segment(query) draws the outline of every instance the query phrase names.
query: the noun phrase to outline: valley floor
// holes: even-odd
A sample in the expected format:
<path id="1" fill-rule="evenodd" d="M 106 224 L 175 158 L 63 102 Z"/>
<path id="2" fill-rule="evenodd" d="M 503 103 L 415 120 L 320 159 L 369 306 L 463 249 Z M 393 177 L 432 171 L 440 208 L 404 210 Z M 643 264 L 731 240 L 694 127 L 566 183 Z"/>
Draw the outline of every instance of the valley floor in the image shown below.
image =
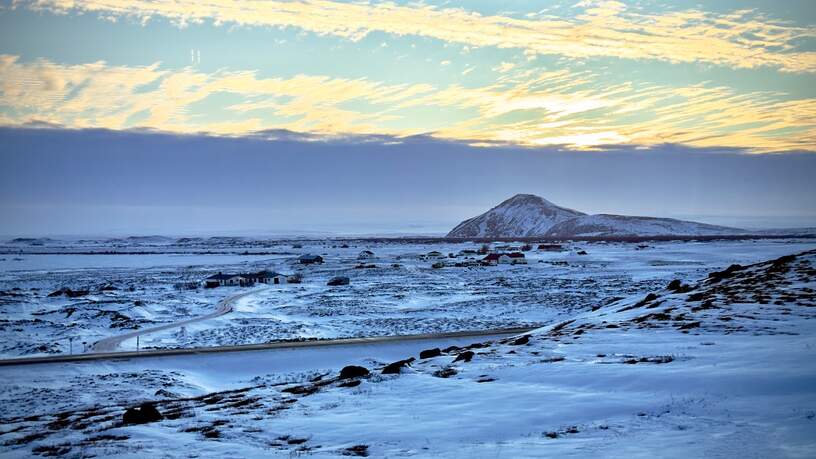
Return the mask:
<path id="1" fill-rule="evenodd" d="M 336 456 L 416 457 L 814 457 L 816 447 L 816 250 L 744 266 L 722 267 L 715 271 L 581 310 L 522 336 L 486 338 L 475 343 L 454 339 L 432 344 L 440 350 L 419 358 L 428 342 L 197 356 L 0 368 L 0 450 L 5 458 L 39 455 L 144 457 L 151 456 L 207 457 Z M 122 425 L 123 412 L 146 401 L 151 401 L 164 419 L 139 425 Z M 367 369 L 354 376 L 339 371 L 349 364 Z"/>

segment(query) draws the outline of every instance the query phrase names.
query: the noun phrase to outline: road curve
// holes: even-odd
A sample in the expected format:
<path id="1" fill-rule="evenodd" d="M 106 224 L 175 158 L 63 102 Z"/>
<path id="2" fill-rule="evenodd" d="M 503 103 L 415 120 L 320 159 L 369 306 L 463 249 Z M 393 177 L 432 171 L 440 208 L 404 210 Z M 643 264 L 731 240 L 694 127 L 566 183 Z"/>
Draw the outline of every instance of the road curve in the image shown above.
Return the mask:
<path id="1" fill-rule="evenodd" d="M 259 289 L 249 291 L 236 294 L 229 296 L 219 301 L 214 312 L 204 315 L 176 322 L 155 327 L 142 329 L 127 333 L 103 339 L 96 342 L 92 345 L 89 352 L 94 353 L 107 353 L 114 352 L 122 342 L 136 337 L 161 331 L 180 327 L 188 324 L 219 317 L 232 311 L 234 302 L 251 294 L 257 293 Z"/>
<path id="2" fill-rule="evenodd" d="M 297 341 L 283 341 L 255 344 L 192 348 L 158 349 L 138 352 L 133 351 L 108 352 L 65 355 L 53 355 L 49 356 L 16 358 L 0 360 L 0 367 L 20 365 L 61 363 L 72 362 L 89 362 L 103 360 L 114 360 L 214 353 L 258 351 L 267 351 L 281 349 L 287 349 L 349 345 L 379 344 L 384 343 L 406 341 L 430 341 L 449 338 L 476 338 L 490 336 L 516 335 L 528 332 L 538 327 L 529 327 L 523 327 L 436 333 L 430 333 L 411 335 L 394 335 L 371 337 Z"/>

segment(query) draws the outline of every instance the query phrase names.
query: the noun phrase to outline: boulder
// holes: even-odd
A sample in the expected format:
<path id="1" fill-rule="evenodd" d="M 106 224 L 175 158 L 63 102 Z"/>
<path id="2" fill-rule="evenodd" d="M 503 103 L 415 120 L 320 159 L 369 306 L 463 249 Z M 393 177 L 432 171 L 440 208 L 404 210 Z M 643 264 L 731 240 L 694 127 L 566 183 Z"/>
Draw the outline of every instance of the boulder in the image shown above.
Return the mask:
<path id="1" fill-rule="evenodd" d="M 385 366 L 382 371 L 382 374 L 400 374 L 403 367 L 407 366 L 416 359 L 413 358 L 408 358 L 410 359 L 400 360 L 392 363 Z"/>
<path id="2" fill-rule="evenodd" d="M 327 283 L 328 286 L 336 286 L 349 285 L 351 280 L 347 277 L 343 276 L 338 276 L 330 279 Z"/>
<path id="3" fill-rule="evenodd" d="M 454 361 L 455 362 L 461 361 L 466 362 L 470 362 L 474 356 L 475 355 L 473 351 L 465 351 L 459 354 L 458 354 Z"/>
<path id="4" fill-rule="evenodd" d="M 123 416 L 123 424 L 128 425 L 150 423 L 165 419 L 152 403 L 145 403 L 138 407 L 131 407 L 126 410 Z"/>
<path id="5" fill-rule="evenodd" d="M 433 373 L 433 376 L 441 378 L 448 378 L 457 374 L 457 371 L 453 368 L 448 367 L 443 369 L 438 370 Z"/>
<path id="6" fill-rule="evenodd" d="M 525 335 L 520 337 L 511 343 L 511 345 L 517 346 L 518 345 L 525 345 L 529 343 L 529 339 L 530 337 L 529 335 Z"/>
<path id="7" fill-rule="evenodd" d="M 432 349 L 427 349 L 420 352 L 420 359 L 426 359 L 440 356 L 442 351 L 438 348 L 434 348 Z"/>
<path id="8" fill-rule="evenodd" d="M 352 378 L 363 377 L 369 375 L 369 371 L 365 368 L 360 366 L 350 365 L 343 368 L 340 373 L 339 379 L 348 379 Z"/>

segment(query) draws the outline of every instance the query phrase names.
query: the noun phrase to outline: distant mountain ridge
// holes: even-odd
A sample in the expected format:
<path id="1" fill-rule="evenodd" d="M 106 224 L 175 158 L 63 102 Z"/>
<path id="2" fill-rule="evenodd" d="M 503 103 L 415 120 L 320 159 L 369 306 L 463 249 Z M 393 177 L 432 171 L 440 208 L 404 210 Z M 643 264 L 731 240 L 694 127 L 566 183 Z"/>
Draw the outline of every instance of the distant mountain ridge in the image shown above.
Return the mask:
<path id="1" fill-rule="evenodd" d="M 529 194 L 518 194 L 506 200 L 483 214 L 464 221 L 448 233 L 447 237 L 463 238 L 474 237 L 556 237 L 560 238 L 579 237 L 680 236 L 745 235 L 745 230 L 696 222 L 665 218 L 603 214 L 589 215 L 579 211 L 558 206 L 538 196 Z"/>

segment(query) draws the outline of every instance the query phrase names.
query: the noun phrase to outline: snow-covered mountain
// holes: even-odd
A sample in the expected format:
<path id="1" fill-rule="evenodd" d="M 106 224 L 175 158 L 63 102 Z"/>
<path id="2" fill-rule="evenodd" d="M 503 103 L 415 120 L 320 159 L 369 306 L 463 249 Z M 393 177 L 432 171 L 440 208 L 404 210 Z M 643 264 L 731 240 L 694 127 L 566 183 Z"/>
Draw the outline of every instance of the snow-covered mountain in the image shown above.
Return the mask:
<path id="1" fill-rule="evenodd" d="M 574 210 L 558 206 L 538 196 L 527 194 L 518 194 L 503 202 L 482 215 L 463 221 L 448 233 L 447 237 L 521 237 L 542 235 L 555 225 L 585 214 Z"/>
<path id="2" fill-rule="evenodd" d="M 676 219 L 605 214 L 590 215 L 574 210 L 558 206 L 538 196 L 527 194 L 519 194 L 503 202 L 482 215 L 466 220 L 455 227 L 446 237 L 475 237 L 612 237 L 643 236 L 699 236 L 744 234 L 745 230 Z"/>
<path id="3" fill-rule="evenodd" d="M 551 227 L 545 235 L 549 237 L 573 237 L 577 236 L 590 237 L 600 237 L 611 236 L 615 237 L 636 236 L 696 236 L 731 235 L 743 233 L 743 230 L 689 221 L 665 218 L 613 215 L 609 214 L 598 214 L 596 215 L 586 215 L 568 220 Z"/>

